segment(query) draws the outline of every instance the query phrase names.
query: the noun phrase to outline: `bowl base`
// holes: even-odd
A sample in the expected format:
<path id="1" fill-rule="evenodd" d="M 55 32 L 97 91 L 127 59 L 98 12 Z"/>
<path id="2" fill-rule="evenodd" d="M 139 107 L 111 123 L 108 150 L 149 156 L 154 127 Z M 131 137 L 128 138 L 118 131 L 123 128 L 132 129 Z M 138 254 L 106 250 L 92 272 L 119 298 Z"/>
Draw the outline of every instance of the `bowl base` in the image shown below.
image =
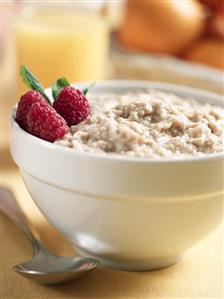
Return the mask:
<path id="1" fill-rule="evenodd" d="M 146 261 L 139 261 L 127 260 L 125 261 L 117 260 L 102 258 L 91 253 L 83 250 L 79 248 L 75 247 L 76 252 L 81 256 L 86 257 L 90 257 L 94 258 L 99 259 L 101 263 L 100 266 L 117 270 L 126 271 L 146 271 L 155 270 L 167 267 L 172 265 L 178 262 L 182 257 L 181 255 L 165 257 L 155 258 L 149 259 Z"/>

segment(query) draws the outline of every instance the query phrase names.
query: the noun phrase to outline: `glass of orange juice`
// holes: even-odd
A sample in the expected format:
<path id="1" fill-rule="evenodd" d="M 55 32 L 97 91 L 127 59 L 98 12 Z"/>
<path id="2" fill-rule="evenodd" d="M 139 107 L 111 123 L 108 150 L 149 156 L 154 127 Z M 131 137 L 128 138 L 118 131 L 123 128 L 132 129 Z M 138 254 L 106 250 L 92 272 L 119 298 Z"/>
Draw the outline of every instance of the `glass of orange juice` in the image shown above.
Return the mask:
<path id="1" fill-rule="evenodd" d="M 44 86 L 48 87 L 59 77 L 66 77 L 70 82 L 83 81 L 97 81 L 105 78 L 106 74 L 108 45 L 109 43 L 109 33 L 106 21 L 101 15 L 91 11 L 80 10 L 77 3 L 66 7 L 61 3 L 48 6 L 42 4 L 25 7 L 15 24 L 15 40 L 17 72 L 19 70 L 19 66 L 23 64 L 30 68 L 34 74 L 38 77 Z M 17 90 L 17 94 L 21 94 L 27 88 L 19 81 Z"/>

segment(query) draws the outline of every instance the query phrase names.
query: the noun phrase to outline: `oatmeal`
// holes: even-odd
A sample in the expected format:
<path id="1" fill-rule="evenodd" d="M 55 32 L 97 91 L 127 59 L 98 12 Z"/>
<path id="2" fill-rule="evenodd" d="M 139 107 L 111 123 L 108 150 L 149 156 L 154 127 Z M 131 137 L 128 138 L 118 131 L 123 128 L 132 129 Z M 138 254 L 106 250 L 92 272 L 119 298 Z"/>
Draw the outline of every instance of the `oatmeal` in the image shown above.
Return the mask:
<path id="1" fill-rule="evenodd" d="M 103 153 L 107 153 L 132 156 L 153 157 L 183 156 L 190 155 L 201 155 L 223 151 L 224 143 L 224 109 L 220 107 L 205 104 L 192 100 L 182 99 L 171 94 L 153 91 L 120 94 L 109 94 L 94 96 L 89 96 L 88 100 L 91 106 L 92 115 L 78 125 L 70 127 L 70 132 L 62 138 L 54 143 L 67 147 L 86 152 Z"/>

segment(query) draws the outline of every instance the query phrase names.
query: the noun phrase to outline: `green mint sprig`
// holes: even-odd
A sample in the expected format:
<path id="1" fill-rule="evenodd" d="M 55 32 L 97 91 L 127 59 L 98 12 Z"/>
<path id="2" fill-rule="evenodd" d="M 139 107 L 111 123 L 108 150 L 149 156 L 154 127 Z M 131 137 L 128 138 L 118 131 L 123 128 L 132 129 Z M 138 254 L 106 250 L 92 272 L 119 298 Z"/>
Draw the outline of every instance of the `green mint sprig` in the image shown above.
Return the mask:
<path id="1" fill-rule="evenodd" d="M 86 95 L 90 89 L 94 86 L 96 82 L 91 83 L 87 88 L 86 88 L 81 92 L 85 95 Z"/>
<path id="2" fill-rule="evenodd" d="M 22 78 L 24 82 L 27 86 L 33 90 L 35 90 L 39 92 L 39 93 L 43 95 L 47 102 L 51 105 L 51 102 L 49 98 L 46 94 L 44 89 L 40 82 L 38 80 L 26 66 L 22 65 L 20 68 L 20 75 Z"/>
<path id="3" fill-rule="evenodd" d="M 54 99 L 54 100 L 58 100 L 57 99 L 59 95 L 59 94 L 64 87 L 71 86 L 68 80 L 64 77 L 62 77 L 55 81 L 52 87 L 52 95 Z M 94 82 L 92 83 L 88 86 L 88 87 L 81 91 L 85 95 L 88 93 L 89 89 L 93 87 L 94 84 L 95 86 L 95 82 Z"/>
<path id="4" fill-rule="evenodd" d="M 63 77 L 64 78 L 59 78 L 59 79 L 55 81 L 52 87 L 52 97 L 53 95 L 54 100 L 57 100 L 59 94 L 62 89 L 67 86 L 70 86 L 70 84 L 67 79 Z"/>
<path id="5" fill-rule="evenodd" d="M 42 95 L 51 106 L 51 102 L 44 89 L 44 88 L 40 82 L 33 74 L 24 64 L 20 68 L 20 75 L 22 79 L 27 86 L 27 87 L 37 91 Z M 62 77 L 55 81 L 52 87 L 52 95 L 54 100 L 57 100 L 59 94 L 61 90 L 65 87 L 70 86 L 70 84 L 68 80 L 64 77 Z M 92 88 L 95 84 L 95 82 L 92 82 L 87 88 L 83 89 L 82 93 L 86 96 L 86 95 L 91 87 Z"/>

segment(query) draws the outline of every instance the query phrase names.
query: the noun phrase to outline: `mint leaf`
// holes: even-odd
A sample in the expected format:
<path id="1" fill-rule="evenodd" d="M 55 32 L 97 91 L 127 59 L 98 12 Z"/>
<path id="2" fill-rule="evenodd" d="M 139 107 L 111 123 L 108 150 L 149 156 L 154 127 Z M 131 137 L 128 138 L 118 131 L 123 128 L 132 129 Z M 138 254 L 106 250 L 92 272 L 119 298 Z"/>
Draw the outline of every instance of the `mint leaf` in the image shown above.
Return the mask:
<path id="1" fill-rule="evenodd" d="M 64 78 L 61 78 L 54 82 L 53 86 L 52 87 L 52 95 L 55 101 L 56 100 L 57 100 L 59 94 L 62 89 L 67 86 L 70 86 L 70 84 L 67 79 L 63 77 Z"/>
<path id="2" fill-rule="evenodd" d="M 50 99 L 49 98 L 46 94 L 44 88 L 38 80 L 26 66 L 22 65 L 20 68 L 20 76 L 22 77 L 23 81 L 27 86 L 33 90 L 35 90 L 39 92 L 39 93 L 43 95 L 47 102 L 51 105 Z"/>
<path id="3" fill-rule="evenodd" d="M 90 89 L 94 86 L 96 82 L 91 83 L 87 88 L 86 88 L 81 92 L 85 95 L 88 93 L 89 89 Z"/>

